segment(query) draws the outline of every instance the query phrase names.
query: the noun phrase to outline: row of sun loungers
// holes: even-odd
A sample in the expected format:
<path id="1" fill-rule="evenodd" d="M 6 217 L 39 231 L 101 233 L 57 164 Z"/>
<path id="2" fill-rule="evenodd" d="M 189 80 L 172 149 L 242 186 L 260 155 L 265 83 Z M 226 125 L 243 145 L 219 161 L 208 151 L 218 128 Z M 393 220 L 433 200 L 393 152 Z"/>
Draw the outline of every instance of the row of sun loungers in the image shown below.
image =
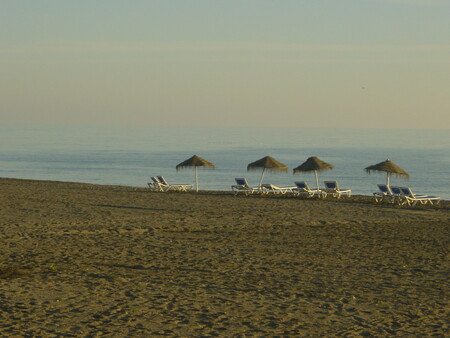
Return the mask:
<path id="1" fill-rule="evenodd" d="M 254 194 L 271 195 L 280 195 L 291 194 L 295 196 L 301 196 L 309 198 L 317 197 L 318 198 L 325 198 L 329 196 L 340 198 L 343 196 L 351 197 L 351 189 L 341 189 L 336 181 L 324 181 L 325 189 L 311 189 L 305 181 L 296 181 L 294 186 L 281 187 L 271 184 L 263 184 L 260 186 L 250 186 L 245 178 L 235 178 L 236 184 L 231 187 L 235 195 L 242 193 L 246 195 Z M 432 205 L 440 203 L 441 197 L 425 195 L 417 195 L 412 192 L 411 188 L 407 187 L 389 186 L 385 184 L 378 184 L 379 191 L 373 193 L 374 198 L 377 203 L 385 202 L 394 204 L 403 205 L 414 206 L 418 204 L 424 205 L 428 204 Z M 163 176 L 153 176 L 148 184 L 149 188 L 159 191 L 164 192 L 172 190 L 177 191 L 187 191 L 193 188 L 193 184 L 169 184 Z"/>
<path id="2" fill-rule="evenodd" d="M 245 178 L 236 178 L 236 185 L 231 186 L 236 195 L 241 191 L 247 195 L 255 193 L 266 194 L 285 194 L 290 193 L 296 195 L 300 195 L 309 198 L 313 197 L 324 198 L 328 196 L 339 198 L 343 196 L 351 197 L 351 189 L 341 189 L 336 181 L 324 181 L 325 189 L 310 189 L 306 182 L 302 181 L 295 182 L 295 186 L 281 187 L 271 184 L 265 184 L 255 187 L 250 187 Z M 420 204 L 424 205 L 428 204 L 432 205 L 440 203 L 441 197 L 426 195 L 417 195 L 412 192 L 411 188 L 407 187 L 388 186 L 384 184 L 378 184 L 379 191 L 374 193 L 375 202 L 381 202 L 383 201 L 395 204 L 413 206 Z"/>
<path id="3" fill-rule="evenodd" d="M 256 193 L 265 195 L 272 194 L 291 194 L 310 198 L 314 197 L 323 198 L 330 196 L 337 198 L 344 196 L 351 197 L 351 189 L 341 189 L 336 181 L 324 181 L 325 189 L 311 189 L 305 181 L 299 181 L 295 182 L 295 186 L 280 187 L 272 184 L 263 184 L 260 186 L 251 187 L 245 178 L 236 178 L 236 184 L 231 187 L 235 195 L 242 193 L 247 195 Z M 439 203 L 441 198 L 436 196 L 422 195 L 417 195 L 412 192 L 411 188 L 407 187 L 388 186 L 385 184 L 378 184 L 379 191 L 373 194 L 376 202 L 385 202 L 402 205 L 414 206 L 418 204 L 427 205 L 425 204 L 435 205 Z"/>
<path id="4" fill-rule="evenodd" d="M 314 197 L 324 198 L 328 195 L 338 198 L 342 196 L 351 197 L 351 189 L 340 189 L 338 183 L 335 181 L 324 181 L 325 189 L 310 189 L 305 181 L 299 181 L 295 182 L 295 186 L 280 187 L 272 184 L 263 184 L 260 186 L 251 187 L 245 178 L 235 178 L 236 184 L 231 187 L 235 195 L 242 193 L 246 195 L 257 193 L 265 195 L 272 194 L 291 194 L 304 196 L 309 198 Z"/>
<path id="5" fill-rule="evenodd" d="M 386 202 L 401 205 L 415 206 L 418 203 L 424 205 L 428 204 L 432 205 L 435 204 L 439 204 L 441 198 L 436 196 L 422 195 L 417 195 L 412 192 L 411 188 L 407 187 L 389 186 L 385 184 L 378 184 L 379 191 L 373 193 L 376 202 Z"/>

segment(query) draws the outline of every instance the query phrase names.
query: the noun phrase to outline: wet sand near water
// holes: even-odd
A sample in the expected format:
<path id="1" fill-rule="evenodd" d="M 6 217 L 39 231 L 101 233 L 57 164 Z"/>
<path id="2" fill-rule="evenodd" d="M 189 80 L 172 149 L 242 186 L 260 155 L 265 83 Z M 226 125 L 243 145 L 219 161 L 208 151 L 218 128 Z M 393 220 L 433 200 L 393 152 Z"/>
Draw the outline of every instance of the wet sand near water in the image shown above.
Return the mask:
<path id="1" fill-rule="evenodd" d="M 10 179 L 0 179 L 0 336 L 78 337 L 83 336 L 324 336 L 445 336 L 449 334 L 448 292 L 450 203 L 444 200 L 440 206 L 409 208 L 374 204 L 369 197 L 355 197 L 348 200 L 307 200 L 289 197 L 234 196 L 227 192 L 159 193 L 142 188 Z"/>

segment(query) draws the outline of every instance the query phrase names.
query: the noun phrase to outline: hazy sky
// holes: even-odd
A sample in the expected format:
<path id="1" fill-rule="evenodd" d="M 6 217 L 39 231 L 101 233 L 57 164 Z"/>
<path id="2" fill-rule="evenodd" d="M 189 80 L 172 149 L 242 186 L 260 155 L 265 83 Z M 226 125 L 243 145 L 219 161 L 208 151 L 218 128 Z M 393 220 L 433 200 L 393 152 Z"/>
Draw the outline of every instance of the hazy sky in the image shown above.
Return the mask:
<path id="1" fill-rule="evenodd" d="M 0 125 L 169 125 L 240 126 L 450 128 L 450 0 L 159 0 L 0 0 Z"/>

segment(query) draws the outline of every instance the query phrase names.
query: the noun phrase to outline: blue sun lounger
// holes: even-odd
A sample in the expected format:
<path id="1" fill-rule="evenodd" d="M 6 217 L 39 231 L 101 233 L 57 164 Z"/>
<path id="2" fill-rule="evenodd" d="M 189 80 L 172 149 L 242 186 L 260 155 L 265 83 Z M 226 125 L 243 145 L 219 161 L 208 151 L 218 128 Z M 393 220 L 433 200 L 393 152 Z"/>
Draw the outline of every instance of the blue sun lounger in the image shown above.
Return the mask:
<path id="1" fill-rule="evenodd" d="M 170 190 L 187 191 L 187 190 L 192 188 L 193 184 L 169 184 L 163 176 L 153 176 L 152 178 L 151 176 L 152 182 L 148 182 L 148 186 L 153 189 L 163 192 L 169 191 Z"/>
<path id="2" fill-rule="evenodd" d="M 234 193 L 234 195 L 236 195 L 240 192 L 244 193 L 246 195 L 252 194 L 256 192 L 260 192 L 261 191 L 261 187 L 250 187 L 246 179 L 247 178 L 235 178 L 236 184 L 231 186 L 232 190 Z"/>
<path id="3" fill-rule="evenodd" d="M 305 181 L 297 181 L 293 183 L 297 184 L 295 189 L 293 189 L 295 194 L 305 196 L 309 198 L 316 196 L 320 198 L 321 197 L 326 197 L 326 193 L 322 190 L 318 189 L 311 189 Z"/>
<path id="4" fill-rule="evenodd" d="M 376 203 L 384 201 L 392 202 L 393 200 L 393 194 L 390 187 L 388 185 L 384 184 L 378 184 L 379 191 L 373 193 L 374 198 Z"/>
<path id="5" fill-rule="evenodd" d="M 337 181 L 324 181 L 325 187 L 325 191 L 326 193 L 331 195 L 334 197 L 340 198 L 342 195 L 346 195 L 347 197 L 351 197 L 351 191 L 350 189 L 346 189 L 342 190 L 340 189 L 338 184 Z"/>
<path id="6" fill-rule="evenodd" d="M 422 195 L 417 195 L 412 192 L 411 188 L 407 187 L 400 187 L 402 195 L 403 195 L 406 202 L 409 206 L 414 206 L 418 203 L 424 205 L 428 203 L 431 205 L 433 205 L 435 201 L 438 205 L 441 199 L 441 198 L 436 196 Z"/>

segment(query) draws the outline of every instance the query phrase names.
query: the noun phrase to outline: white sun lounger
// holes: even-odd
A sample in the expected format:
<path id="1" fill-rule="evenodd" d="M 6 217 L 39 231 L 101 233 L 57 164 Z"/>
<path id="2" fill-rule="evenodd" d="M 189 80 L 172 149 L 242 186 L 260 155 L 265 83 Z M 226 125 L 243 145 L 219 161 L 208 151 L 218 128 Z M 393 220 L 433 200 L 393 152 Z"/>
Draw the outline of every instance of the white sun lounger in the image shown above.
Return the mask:
<path id="1" fill-rule="evenodd" d="M 378 184 L 379 191 L 373 193 L 374 198 L 376 203 L 380 202 L 385 201 L 385 200 L 391 202 L 393 201 L 393 194 L 390 187 L 388 185 L 384 184 Z"/>
<path id="2" fill-rule="evenodd" d="M 165 187 L 165 185 L 164 185 L 159 181 L 158 177 L 154 176 L 152 177 L 151 178 L 152 182 L 149 182 L 147 183 L 150 189 L 158 190 L 163 192 Z"/>
<path id="3" fill-rule="evenodd" d="M 193 184 L 169 184 L 165 179 L 163 176 L 157 176 L 157 178 L 163 191 L 175 190 L 182 191 L 186 191 L 192 188 L 193 186 Z"/>
<path id="4" fill-rule="evenodd" d="M 271 184 L 262 184 L 261 187 L 262 188 L 261 191 L 263 194 L 280 194 L 293 193 L 293 191 L 296 187 L 293 186 L 289 187 L 281 187 Z"/>
<path id="5" fill-rule="evenodd" d="M 351 197 L 351 190 L 349 189 L 340 189 L 338 184 L 337 181 L 324 181 L 325 187 L 325 191 L 326 193 L 331 195 L 334 197 L 340 198 L 342 195 L 346 195 L 347 197 Z"/>
<path id="6" fill-rule="evenodd" d="M 406 199 L 402 192 L 401 188 L 397 186 L 392 186 L 390 187 L 392 194 L 391 200 L 393 204 L 394 203 L 395 203 L 399 205 L 402 205 L 407 203 Z"/>
<path id="7" fill-rule="evenodd" d="M 241 192 L 245 194 L 246 195 L 252 194 L 256 192 L 260 192 L 262 188 L 258 187 L 250 187 L 247 182 L 246 178 L 235 178 L 236 184 L 231 186 L 233 193 L 234 191 L 234 196 Z"/>
<path id="8" fill-rule="evenodd" d="M 407 187 L 400 187 L 402 195 L 404 196 L 406 203 L 410 206 L 414 206 L 418 203 L 422 204 L 424 205 L 428 203 L 431 205 L 435 204 L 433 203 L 439 204 L 441 198 L 436 196 L 421 195 L 417 195 L 412 192 L 411 188 Z"/>
<path id="9" fill-rule="evenodd" d="M 294 182 L 296 184 L 296 188 L 293 189 L 294 193 L 305 196 L 309 198 L 316 196 L 320 198 L 321 197 L 326 197 L 326 193 L 324 191 L 315 189 L 310 189 L 308 185 L 305 181 L 298 181 Z"/>

